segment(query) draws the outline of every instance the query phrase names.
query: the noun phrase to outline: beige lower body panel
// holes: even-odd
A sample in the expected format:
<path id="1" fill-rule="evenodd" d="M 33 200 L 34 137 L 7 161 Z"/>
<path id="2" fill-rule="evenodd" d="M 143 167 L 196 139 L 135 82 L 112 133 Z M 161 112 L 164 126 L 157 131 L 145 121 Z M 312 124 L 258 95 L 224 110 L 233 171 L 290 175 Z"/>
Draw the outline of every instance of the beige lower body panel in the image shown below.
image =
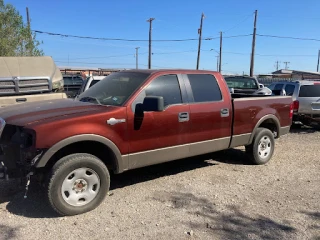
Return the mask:
<path id="1" fill-rule="evenodd" d="M 0 99 L 0 107 L 3 107 L 16 104 L 24 103 L 41 101 L 50 100 L 67 98 L 66 94 L 64 93 L 45 93 L 41 94 L 24 95 L 6 96 L 1 96 Z"/>
<path id="2" fill-rule="evenodd" d="M 287 126 L 285 127 L 281 127 L 280 130 L 279 136 L 280 134 L 280 136 L 288 134 L 290 131 L 290 127 L 292 126 Z"/>
<path id="3" fill-rule="evenodd" d="M 231 145 L 230 146 L 231 148 L 239 146 L 241 146 L 249 144 L 250 138 L 251 137 L 251 133 L 245 133 L 247 134 L 236 135 L 232 137 Z"/>
<path id="4" fill-rule="evenodd" d="M 164 148 L 142 152 L 131 154 L 129 156 L 129 169 L 133 169 L 142 167 L 171 161 L 199 155 L 208 153 L 222 150 L 228 148 L 230 140 L 230 136 L 226 138 L 223 138 L 188 144 L 171 147 Z"/>

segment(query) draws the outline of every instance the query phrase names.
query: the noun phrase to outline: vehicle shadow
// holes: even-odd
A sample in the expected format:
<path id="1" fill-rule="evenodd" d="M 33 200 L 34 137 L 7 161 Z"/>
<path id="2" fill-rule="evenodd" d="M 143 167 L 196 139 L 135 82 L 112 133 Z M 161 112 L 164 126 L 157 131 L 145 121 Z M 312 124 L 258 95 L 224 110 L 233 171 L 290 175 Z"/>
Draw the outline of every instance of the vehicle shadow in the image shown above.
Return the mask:
<path id="1" fill-rule="evenodd" d="M 179 174 L 180 173 L 206 167 L 211 166 L 222 164 L 230 164 L 249 165 L 250 163 L 247 156 L 243 150 L 235 149 L 231 149 L 198 156 L 174 161 L 150 166 L 142 168 L 131 170 L 118 175 L 119 174 L 112 174 L 111 177 L 112 180 L 110 189 L 112 190 L 136 184 L 153 180 L 161 177 Z"/>
<path id="2" fill-rule="evenodd" d="M 304 134 L 308 134 L 317 132 L 320 130 L 314 127 L 305 126 L 299 125 L 292 125 L 290 129 L 290 133 Z"/>
<path id="3" fill-rule="evenodd" d="M 153 180 L 161 177 L 179 174 L 179 173 L 221 164 L 249 164 L 246 155 L 243 150 L 235 149 L 231 149 L 222 151 L 184 159 L 137 169 L 122 173 L 123 174 L 111 174 L 111 183 L 110 190 L 113 190 Z M 0 203 L 8 202 L 6 209 L 13 214 L 20 215 L 31 218 L 53 218 L 60 217 L 49 206 L 49 202 L 47 201 L 45 189 L 33 181 L 30 185 L 26 200 L 24 197 L 25 190 L 24 186 L 19 186 L 19 192 L 11 195 L 4 195 L 0 191 Z M 14 189 L 16 187 L 10 186 Z"/>
<path id="4" fill-rule="evenodd" d="M 293 239 L 287 236 L 297 233 L 297 229 L 287 224 L 280 223 L 268 217 L 254 213 L 250 214 L 250 215 L 241 210 L 239 206 L 231 205 L 227 205 L 224 210 L 218 209 L 215 205 L 214 200 L 209 198 L 199 197 L 191 193 L 175 192 L 157 192 L 152 197 L 152 199 L 170 206 L 176 210 L 174 211 L 181 211 L 197 218 L 192 217 L 185 221 L 181 218 L 181 222 L 194 232 L 195 236 L 200 232 L 202 233 L 206 232 L 215 236 L 219 236 L 218 239 L 239 239 L 243 240 L 250 239 Z M 201 221 L 197 220 L 193 221 L 191 219 L 201 219 Z"/>

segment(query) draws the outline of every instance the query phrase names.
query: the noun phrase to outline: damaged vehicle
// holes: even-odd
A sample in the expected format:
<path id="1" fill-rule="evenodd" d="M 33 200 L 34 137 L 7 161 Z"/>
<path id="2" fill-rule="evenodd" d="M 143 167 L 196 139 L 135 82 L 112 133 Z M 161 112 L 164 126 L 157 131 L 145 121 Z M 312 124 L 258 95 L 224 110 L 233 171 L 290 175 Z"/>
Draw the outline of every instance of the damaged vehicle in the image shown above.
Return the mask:
<path id="1" fill-rule="evenodd" d="M 260 165 L 268 163 L 273 156 L 276 139 L 288 133 L 292 122 L 293 110 L 292 99 L 288 96 L 275 96 L 230 94 L 227 83 L 219 72 L 191 70 L 128 70 L 112 73 L 85 91 L 74 99 L 61 99 L 22 104 L 0 109 L 0 160 L 5 167 L 3 175 L 7 178 L 16 177 L 27 177 L 26 190 L 30 182 L 37 179 L 44 185 L 50 205 L 60 215 L 73 215 L 87 212 L 98 207 L 107 195 L 110 185 L 110 172 L 117 174 L 133 169 L 241 146 L 245 146 L 247 155 L 252 164 Z"/>

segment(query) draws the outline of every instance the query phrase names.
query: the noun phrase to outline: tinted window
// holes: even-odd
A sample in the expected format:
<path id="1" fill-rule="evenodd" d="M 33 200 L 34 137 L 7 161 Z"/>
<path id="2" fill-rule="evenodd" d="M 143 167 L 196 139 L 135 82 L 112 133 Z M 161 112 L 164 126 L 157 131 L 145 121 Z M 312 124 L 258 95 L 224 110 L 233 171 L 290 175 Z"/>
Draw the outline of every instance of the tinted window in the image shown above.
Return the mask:
<path id="1" fill-rule="evenodd" d="M 286 95 L 288 96 L 292 96 L 293 94 L 295 89 L 295 85 L 289 84 L 287 84 L 285 88 Z"/>
<path id="2" fill-rule="evenodd" d="M 179 83 L 176 75 L 164 75 L 166 76 L 161 76 L 153 80 L 150 85 L 146 88 L 145 93 L 146 96 L 162 96 L 164 99 L 164 103 L 165 107 L 169 105 L 182 103 L 182 99 L 181 94 Z"/>
<path id="3" fill-rule="evenodd" d="M 255 79 L 254 78 L 242 77 L 225 77 L 225 81 L 226 81 L 229 88 L 247 89 L 257 89 L 259 88 Z"/>
<path id="4" fill-rule="evenodd" d="M 188 74 L 188 76 L 192 90 L 195 102 L 205 102 L 216 101 L 220 101 L 222 98 L 221 92 L 218 84 L 214 76 L 209 74 Z"/>
<path id="5" fill-rule="evenodd" d="M 299 98 L 300 97 L 319 97 L 320 99 L 320 84 L 318 85 L 302 85 L 300 88 Z"/>
<path id="6" fill-rule="evenodd" d="M 282 90 L 282 89 L 284 85 L 285 84 L 276 84 L 273 90 Z"/>

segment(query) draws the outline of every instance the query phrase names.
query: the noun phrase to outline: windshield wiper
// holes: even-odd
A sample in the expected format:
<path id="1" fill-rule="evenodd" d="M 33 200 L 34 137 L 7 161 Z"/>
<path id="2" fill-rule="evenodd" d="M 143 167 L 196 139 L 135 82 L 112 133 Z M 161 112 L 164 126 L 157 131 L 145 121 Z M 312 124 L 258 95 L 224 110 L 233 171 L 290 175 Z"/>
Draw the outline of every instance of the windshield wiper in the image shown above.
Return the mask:
<path id="1" fill-rule="evenodd" d="M 94 100 L 95 101 L 100 105 L 102 105 L 98 99 L 94 97 L 88 96 L 87 97 L 83 97 L 80 99 L 79 100 L 79 101 L 86 102 L 92 102 L 89 100 Z"/>

